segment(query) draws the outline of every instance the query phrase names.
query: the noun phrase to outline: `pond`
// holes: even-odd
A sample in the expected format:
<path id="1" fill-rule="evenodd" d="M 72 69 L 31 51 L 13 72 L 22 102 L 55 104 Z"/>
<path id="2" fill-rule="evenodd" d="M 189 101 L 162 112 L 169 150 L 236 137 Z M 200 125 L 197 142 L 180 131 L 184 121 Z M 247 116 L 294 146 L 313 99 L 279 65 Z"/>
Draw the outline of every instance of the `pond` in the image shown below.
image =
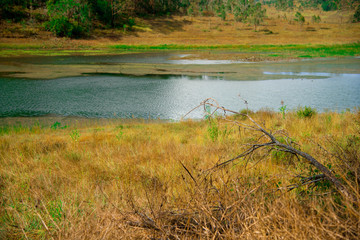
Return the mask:
<path id="1" fill-rule="evenodd" d="M 249 109 L 256 111 L 265 108 L 278 111 L 282 100 L 289 110 L 302 106 L 310 106 L 320 111 L 344 111 L 348 109 L 352 110 L 360 105 L 360 58 L 351 59 L 313 60 L 282 63 L 240 63 L 228 62 L 233 68 L 240 72 L 245 70 L 251 72 L 256 68 L 256 81 L 242 78 L 241 81 L 225 75 L 215 76 L 204 73 L 195 75 L 171 74 L 147 74 L 143 75 L 113 74 L 94 74 L 43 80 L 18 78 L 0 77 L 0 117 L 33 116 L 53 115 L 98 118 L 154 118 L 178 120 L 205 99 L 211 97 L 219 101 L 221 105 L 233 110 L 240 110 L 246 108 L 242 99 L 247 99 Z M 114 56 L 98 57 L 69 57 L 37 58 L 33 59 L 32 64 L 69 64 L 98 62 L 109 63 L 144 61 L 147 57 L 153 63 L 157 61 L 163 64 L 188 64 L 192 65 L 205 64 L 213 64 L 218 67 L 225 66 L 225 62 L 216 63 L 212 62 L 171 62 L 168 55 L 157 55 L 152 58 L 147 55 L 142 58 L 140 54 L 122 57 Z M 200 118 L 204 115 L 200 110 L 189 116 L 193 118 Z M 18 59 L 19 62 L 29 61 L 32 59 Z"/>

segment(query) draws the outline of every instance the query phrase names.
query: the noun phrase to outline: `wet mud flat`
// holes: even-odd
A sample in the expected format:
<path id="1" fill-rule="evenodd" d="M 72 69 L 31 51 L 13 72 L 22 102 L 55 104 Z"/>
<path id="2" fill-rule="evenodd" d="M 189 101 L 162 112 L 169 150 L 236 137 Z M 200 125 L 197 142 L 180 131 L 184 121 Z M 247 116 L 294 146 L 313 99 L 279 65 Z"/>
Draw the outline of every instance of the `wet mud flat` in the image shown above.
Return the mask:
<path id="1" fill-rule="evenodd" d="M 113 55 L 97 56 L 78 56 L 56 57 L 37 57 L 15 58 L 0 58 L 0 76 L 4 77 L 34 79 L 54 79 L 58 78 L 100 74 L 146 76 L 153 76 L 157 75 L 170 76 L 179 76 L 183 75 L 192 76 L 200 76 L 205 75 L 213 77 L 220 77 L 230 80 L 251 80 L 280 79 L 284 78 L 284 72 L 298 73 L 305 72 L 330 73 L 337 74 L 360 74 L 360 59 L 358 58 L 289 60 L 283 61 L 267 61 L 253 62 L 238 60 L 231 60 L 203 59 L 208 55 L 200 56 L 193 54 L 171 54 L 146 53 L 142 54 Z M 297 76 L 291 73 L 289 78 L 307 78 L 307 76 Z M 275 74 L 265 74 L 268 72 L 274 72 Z"/>

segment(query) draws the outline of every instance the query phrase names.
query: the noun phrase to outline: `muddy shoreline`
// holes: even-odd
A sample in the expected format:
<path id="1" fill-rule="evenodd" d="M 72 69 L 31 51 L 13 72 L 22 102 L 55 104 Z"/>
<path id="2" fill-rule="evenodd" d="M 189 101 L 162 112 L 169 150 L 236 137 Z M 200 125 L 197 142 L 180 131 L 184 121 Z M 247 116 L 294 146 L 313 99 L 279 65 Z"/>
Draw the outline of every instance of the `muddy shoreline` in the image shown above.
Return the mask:
<path id="1" fill-rule="evenodd" d="M 208 53 L 194 54 L 176 58 L 189 61 L 189 64 L 146 63 L 115 63 L 117 62 L 101 63 L 64 64 L 34 64 L 17 62 L 16 59 L 6 58 L 8 61 L 0 60 L 0 76 L 6 78 L 18 78 L 43 80 L 70 77 L 77 77 L 87 75 L 96 75 L 103 74 L 125 76 L 145 76 L 149 77 L 160 76 L 202 76 L 217 77 L 229 80 L 260 80 L 264 79 L 264 72 L 268 71 L 272 72 L 272 66 L 280 67 L 287 73 L 289 68 L 301 71 L 307 70 L 311 71 L 313 63 L 321 67 L 316 71 L 321 71 L 324 67 L 324 72 L 339 73 L 359 74 L 360 70 L 357 58 L 343 58 L 339 60 L 335 58 L 321 59 L 294 60 L 278 61 L 265 61 L 243 62 L 238 62 L 225 64 L 191 64 L 191 61 L 201 59 L 215 60 L 214 55 Z M 225 56 L 232 56 L 239 61 L 240 57 L 247 56 L 242 54 L 226 54 Z M 273 75 L 266 75 L 266 79 L 275 79 L 284 78 L 284 76 Z M 141 53 L 136 57 L 141 58 Z M 337 63 L 341 60 L 341 66 Z M 328 64 L 332 66 L 329 70 Z M 294 76 L 291 78 L 298 78 Z"/>

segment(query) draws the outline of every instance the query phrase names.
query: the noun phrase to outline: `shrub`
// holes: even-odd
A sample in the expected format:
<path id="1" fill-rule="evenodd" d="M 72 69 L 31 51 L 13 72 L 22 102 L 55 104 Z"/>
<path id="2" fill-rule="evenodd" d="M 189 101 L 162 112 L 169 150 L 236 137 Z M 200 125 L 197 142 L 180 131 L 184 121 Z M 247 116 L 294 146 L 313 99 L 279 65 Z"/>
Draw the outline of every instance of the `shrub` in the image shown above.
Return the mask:
<path id="1" fill-rule="evenodd" d="M 316 114 L 316 110 L 313 108 L 306 106 L 304 107 L 300 107 L 297 111 L 297 116 L 300 118 L 310 118 Z"/>

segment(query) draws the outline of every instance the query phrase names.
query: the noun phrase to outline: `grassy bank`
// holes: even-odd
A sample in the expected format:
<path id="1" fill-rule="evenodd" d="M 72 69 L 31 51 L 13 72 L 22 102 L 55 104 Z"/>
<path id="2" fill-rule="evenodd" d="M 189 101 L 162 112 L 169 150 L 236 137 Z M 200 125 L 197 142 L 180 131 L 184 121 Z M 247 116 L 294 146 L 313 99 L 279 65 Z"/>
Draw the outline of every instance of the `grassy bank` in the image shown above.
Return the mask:
<path id="1" fill-rule="evenodd" d="M 144 239 L 159 238 L 190 239 L 280 239 L 357 239 L 360 234 L 359 215 L 359 201 L 360 113 L 344 113 L 300 114 L 261 111 L 250 115 L 257 121 L 273 131 L 286 131 L 298 148 L 310 154 L 334 172 L 355 195 L 356 202 L 352 203 L 344 197 L 326 180 L 316 181 L 306 184 L 301 179 L 319 174 L 318 170 L 302 160 L 283 152 L 268 149 L 256 152 L 249 158 L 236 160 L 230 165 L 210 171 L 205 171 L 220 162 L 236 156 L 245 150 L 249 144 L 257 140 L 258 133 L 250 130 L 240 129 L 231 123 L 221 120 L 193 122 L 161 123 L 124 122 L 120 121 L 100 122 L 62 121 L 29 123 L 19 122 L 1 123 L 0 132 L 0 239 Z M 249 124 L 249 120 L 238 116 L 238 122 Z M 299 184 L 298 188 L 289 191 L 288 185 Z"/>
<path id="2" fill-rule="evenodd" d="M 354 43 L 352 44 L 319 45 L 300 45 L 296 44 L 280 45 L 212 45 L 208 46 L 204 45 L 183 45 L 169 44 L 151 46 L 147 45 L 114 45 L 109 47 L 118 50 L 187 50 L 218 50 L 221 54 L 221 50 L 233 50 L 235 54 L 237 53 L 251 53 L 256 55 L 263 54 L 269 57 L 290 58 L 303 58 L 326 57 L 355 56 L 360 55 L 360 43 Z"/>
<path id="3" fill-rule="evenodd" d="M 198 58 L 209 58 L 225 60 L 232 60 L 237 57 L 241 58 L 245 55 L 249 60 L 252 56 L 256 61 L 271 60 L 277 60 L 303 58 L 336 57 L 353 56 L 360 56 L 360 43 L 345 44 L 325 45 L 312 44 L 304 45 L 297 44 L 279 45 L 181 45 L 173 44 L 151 45 L 109 45 L 100 47 L 80 46 L 75 46 L 73 49 L 61 48 L 51 45 L 35 45 L 27 44 L 13 45 L 0 43 L 1 56 L 5 57 L 18 56 L 53 56 L 76 55 L 91 55 L 114 54 L 122 54 L 140 52 L 179 51 L 193 53 Z M 226 52 L 231 50 L 231 54 Z"/>

